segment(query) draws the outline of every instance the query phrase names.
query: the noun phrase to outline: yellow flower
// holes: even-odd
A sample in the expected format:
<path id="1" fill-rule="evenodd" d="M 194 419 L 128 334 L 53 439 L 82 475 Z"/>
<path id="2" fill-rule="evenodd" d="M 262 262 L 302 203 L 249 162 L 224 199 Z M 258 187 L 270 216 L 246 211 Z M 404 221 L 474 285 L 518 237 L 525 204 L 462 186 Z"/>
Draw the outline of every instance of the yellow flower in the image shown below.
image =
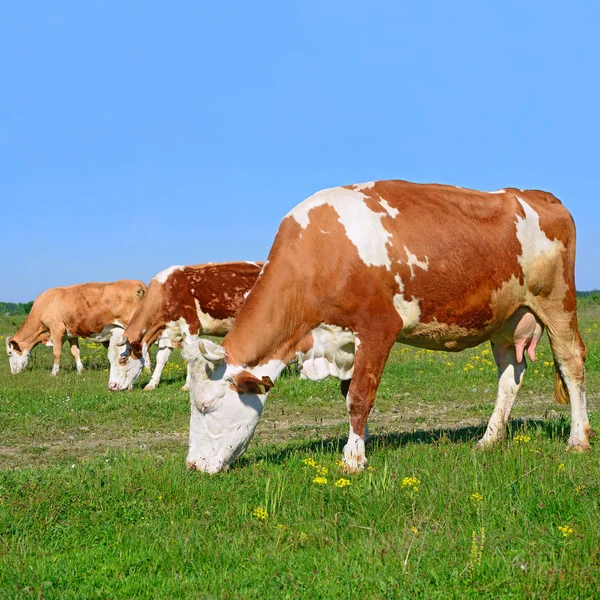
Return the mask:
<path id="1" fill-rule="evenodd" d="M 281 531 L 286 531 L 287 529 L 287 527 L 283 524 L 280 523 L 276 525 L 276 529 L 280 530 Z"/>
<path id="2" fill-rule="evenodd" d="M 490 350 L 489 349 L 485 349 L 480 353 L 484 356 L 488 356 L 490 354 Z"/>
<path id="3" fill-rule="evenodd" d="M 452 366 L 453 363 L 449 361 L 447 363 L 446 361 L 446 366 Z"/>
<path id="4" fill-rule="evenodd" d="M 316 465 L 316 470 L 319 475 L 323 476 L 328 474 L 328 469 L 325 467 L 321 465 Z"/>
<path id="5" fill-rule="evenodd" d="M 343 461 L 338 459 L 338 460 L 335 461 L 336 466 L 341 467 L 345 466 Z"/>
<path id="6" fill-rule="evenodd" d="M 351 485 L 351 484 L 350 480 L 343 478 L 341 478 L 337 480 L 334 485 L 339 488 L 342 488 Z"/>
<path id="7" fill-rule="evenodd" d="M 299 541 L 301 542 L 305 542 L 308 540 L 308 536 L 305 532 L 301 531 L 299 535 Z"/>
<path id="8" fill-rule="evenodd" d="M 327 479 L 324 477 L 320 477 L 320 476 L 313 479 L 313 483 L 319 485 L 326 485 L 327 483 Z"/>
<path id="9" fill-rule="evenodd" d="M 253 510 L 253 516 L 257 519 L 261 521 L 265 521 L 268 519 L 268 515 L 267 511 L 263 508 L 262 507 L 258 507 Z"/>
<path id="10" fill-rule="evenodd" d="M 415 492 L 418 491 L 421 481 L 415 477 L 405 477 L 402 482 L 401 487 L 403 489 L 405 488 Z"/>
<path id="11" fill-rule="evenodd" d="M 313 467 L 316 467 L 317 465 L 316 461 L 312 458 L 305 458 L 307 459 L 303 459 L 302 461 L 305 465 Z"/>
<path id="12" fill-rule="evenodd" d="M 413 533 L 413 534 L 417 535 L 419 532 L 419 531 L 414 525 L 413 527 L 412 525 L 411 530 Z"/>
<path id="13" fill-rule="evenodd" d="M 514 436 L 513 441 L 516 444 L 525 444 L 530 442 L 531 440 L 530 436 L 519 434 Z"/>
<path id="14" fill-rule="evenodd" d="M 560 463 L 557 468 L 557 469 L 559 472 L 564 470 L 565 469 L 565 465 L 564 463 Z"/>
<path id="15" fill-rule="evenodd" d="M 477 503 L 482 501 L 483 500 L 483 496 L 480 494 L 475 492 L 471 494 L 471 499 L 475 502 Z"/>
<path id="16" fill-rule="evenodd" d="M 574 488 L 574 491 L 579 494 L 583 493 L 583 492 L 585 489 L 585 485 L 579 485 Z"/>
<path id="17" fill-rule="evenodd" d="M 567 525 L 563 525 L 565 526 L 558 526 L 558 530 L 563 534 L 563 537 L 567 537 L 573 534 L 574 533 L 574 529 Z"/>

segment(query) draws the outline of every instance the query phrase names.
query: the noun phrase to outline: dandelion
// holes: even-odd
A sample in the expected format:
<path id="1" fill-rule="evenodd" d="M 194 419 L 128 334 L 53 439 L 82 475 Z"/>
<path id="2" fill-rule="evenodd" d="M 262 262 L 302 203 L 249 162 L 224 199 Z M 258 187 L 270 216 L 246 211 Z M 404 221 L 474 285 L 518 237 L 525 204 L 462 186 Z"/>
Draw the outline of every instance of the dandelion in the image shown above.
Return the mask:
<path id="1" fill-rule="evenodd" d="M 283 524 L 280 523 L 276 525 L 276 529 L 282 532 L 286 531 L 287 529 L 287 527 Z"/>
<path id="2" fill-rule="evenodd" d="M 567 525 L 563 525 L 565 526 L 558 526 L 558 530 L 562 533 L 564 538 L 568 537 L 574 533 L 574 529 Z"/>
<path id="3" fill-rule="evenodd" d="M 574 490 L 577 494 L 579 494 L 583 493 L 585 489 L 585 485 L 579 485 L 575 487 Z"/>
<path id="4" fill-rule="evenodd" d="M 311 467 L 316 467 L 317 465 L 316 461 L 312 458 L 307 458 L 302 460 L 303 464 L 304 464 Z"/>
<path id="5" fill-rule="evenodd" d="M 334 485 L 339 488 L 343 488 L 347 486 L 351 485 L 351 484 L 350 480 L 343 478 L 341 478 L 337 480 Z"/>
<path id="6" fill-rule="evenodd" d="M 403 489 L 409 489 L 410 491 L 417 492 L 421 483 L 421 481 L 415 477 L 405 477 L 402 482 L 401 487 Z"/>
<path id="7" fill-rule="evenodd" d="M 253 517 L 260 521 L 265 521 L 268 519 L 268 515 L 267 511 L 263 508 L 262 507 L 258 507 L 253 510 Z"/>
<path id="8" fill-rule="evenodd" d="M 522 444 L 526 444 L 530 442 L 531 441 L 531 437 L 526 435 L 520 434 L 514 436 L 513 441 L 516 445 Z"/>
<path id="9" fill-rule="evenodd" d="M 489 349 L 485 349 L 481 352 L 482 356 L 488 356 L 490 354 L 490 350 Z"/>
<path id="10" fill-rule="evenodd" d="M 565 465 L 564 463 L 560 463 L 557 468 L 557 469 L 559 472 L 564 470 L 565 469 Z"/>
<path id="11" fill-rule="evenodd" d="M 305 532 L 301 531 L 299 535 L 299 541 L 303 543 L 307 541 L 308 540 L 308 536 Z"/>
<path id="12" fill-rule="evenodd" d="M 327 478 L 319 476 L 315 478 L 314 478 L 312 482 L 313 484 L 320 485 L 326 485 L 327 483 Z"/>
<path id="13" fill-rule="evenodd" d="M 416 535 L 420 532 L 419 531 L 414 525 L 413 527 L 412 525 L 411 530 L 414 535 Z"/>
<path id="14" fill-rule="evenodd" d="M 328 474 L 328 469 L 325 467 L 321 465 L 316 465 L 315 467 L 317 472 L 320 476 L 324 476 Z"/>
<path id="15" fill-rule="evenodd" d="M 475 492 L 471 494 L 471 500 L 477 503 L 481 502 L 483 500 L 483 496 L 480 494 Z"/>
<path id="16" fill-rule="evenodd" d="M 452 366 L 453 363 L 449 361 L 447 361 L 446 364 L 446 366 Z"/>

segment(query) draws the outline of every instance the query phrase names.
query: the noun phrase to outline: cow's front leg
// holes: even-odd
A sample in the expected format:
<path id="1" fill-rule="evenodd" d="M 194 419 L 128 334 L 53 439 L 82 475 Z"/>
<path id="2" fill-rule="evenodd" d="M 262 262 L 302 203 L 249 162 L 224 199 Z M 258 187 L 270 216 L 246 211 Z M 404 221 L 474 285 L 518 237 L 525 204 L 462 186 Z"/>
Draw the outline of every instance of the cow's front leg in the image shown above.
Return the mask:
<path id="1" fill-rule="evenodd" d="M 162 372 L 172 352 L 172 348 L 168 347 L 159 348 L 156 358 L 156 367 L 154 372 L 150 381 L 144 388 L 145 392 L 146 391 L 154 390 L 159 384 Z"/>
<path id="2" fill-rule="evenodd" d="M 53 366 L 51 374 L 56 377 L 60 369 L 60 358 L 64 339 L 65 329 L 51 331 L 50 338 L 52 344 L 53 358 Z"/>
<path id="3" fill-rule="evenodd" d="M 488 447 L 502 440 L 505 434 L 505 430 L 509 419 L 511 410 L 523 381 L 524 374 L 526 370 L 526 361 L 524 357 L 519 364 L 514 345 L 491 344 L 498 367 L 498 388 L 496 404 L 484 435 L 477 445 L 480 448 Z"/>
<path id="4" fill-rule="evenodd" d="M 77 372 L 80 374 L 84 371 L 84 366 L 81 360 L 80 355 L 80 350 L 78 340 L 78 338 L 70 338 L 69 341 L 71 353 L 76 363 Z"/>
<path id="5" fill-rule="evenodd" d="M 375 399 L 376 394 L 387 358 L 400 328 L 389 327 L 387 331 L 380 331 L 368 330 L 367 334 L 362 335 L 359 331 L 357 335 L 359 343 L 357 345 L 352 379 L 348 385 L 342 381 L 342 393 L 346 395 L 346 400 L 350 421 L 348 441 L 343 450 L 343 462 L 347 472 L 358 472 L 366 467 L 365 441 L 367 434 L 367 420 Z"/>

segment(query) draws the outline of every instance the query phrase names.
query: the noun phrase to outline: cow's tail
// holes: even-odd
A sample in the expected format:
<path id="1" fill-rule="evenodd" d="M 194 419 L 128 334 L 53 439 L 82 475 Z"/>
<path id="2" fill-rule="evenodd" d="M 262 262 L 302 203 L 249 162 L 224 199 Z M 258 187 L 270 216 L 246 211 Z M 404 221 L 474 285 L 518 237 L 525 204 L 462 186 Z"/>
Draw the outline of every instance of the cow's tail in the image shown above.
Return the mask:
<path id="1" fill-rule="evenodd" d="M 555 381 L 554 396 L 555 400 L 558 404 L 565 405 L 570 405 L 570 398 L 567 390 L 566 385 L 558 366 L 555 361 L 554 365 L 555 369 Z"/>

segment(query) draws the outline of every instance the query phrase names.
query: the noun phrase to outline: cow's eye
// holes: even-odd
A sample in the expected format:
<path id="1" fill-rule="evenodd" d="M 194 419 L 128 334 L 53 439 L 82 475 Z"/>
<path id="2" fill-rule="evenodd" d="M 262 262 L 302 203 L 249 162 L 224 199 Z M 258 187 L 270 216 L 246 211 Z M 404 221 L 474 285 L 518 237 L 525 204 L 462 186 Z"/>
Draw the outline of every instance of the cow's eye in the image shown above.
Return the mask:
<path id="1" fill-rule="evenodd" d="M 121 365 L 125 365 L 127 362 L 127 358 L 129 358 L 125 356 L 121 356 L 119 359 L 119 364 Z"/>

